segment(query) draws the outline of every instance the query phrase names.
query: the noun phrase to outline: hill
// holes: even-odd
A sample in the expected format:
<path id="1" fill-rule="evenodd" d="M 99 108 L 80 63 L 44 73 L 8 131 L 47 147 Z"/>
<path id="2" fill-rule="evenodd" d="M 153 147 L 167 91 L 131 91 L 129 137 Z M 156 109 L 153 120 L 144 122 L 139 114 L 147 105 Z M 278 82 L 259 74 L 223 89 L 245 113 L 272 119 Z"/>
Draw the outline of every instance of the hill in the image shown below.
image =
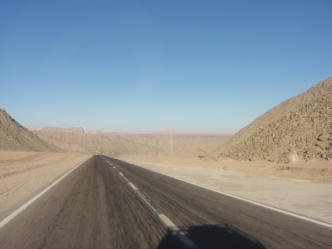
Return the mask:
<path id="1" fill-rule="evenodd" d="M 289 99 L 276 106 L 258 118 L 253 122 L 241 130 L 214 152 L 206 156 L 207 159 L 214 159 L 229 158 L 239 160 L 264 160 L 285 163 L 299 160 L 310 160 L 314 159 L 329 160 L 332 158 L 332 148 L 331 150 L 332 136 L 332 77 L 319 83 L 302 94 Z"/>
<path id="2" fill-rule="evenodd" d="M 10 150 L 33 151 L 60 151 L 56 147 L 48 144 L 42 140 L 36 135 L 21 125 L 15 120 L 4 110 L 0 108 L 0 150 Z"/>
<path id="3" fill-rule="evenodd" d="M 117 155 L 143 155 L 180 157 L 191 156 L 199 156 L 215 149 L 229 137 L 228 135 L 203 135 L 181 134 L 161 134 L 157 133 L 145 134 L 130 134 L 110 133 L 98 131 L 87 132 L 82 128 L 37 127 L 39 128 L 32 128 L 33 132 L 50 144 L 52 144 L 68 152 L 93 153 L 97 151 L 104 154 L 116 156 Z"/>

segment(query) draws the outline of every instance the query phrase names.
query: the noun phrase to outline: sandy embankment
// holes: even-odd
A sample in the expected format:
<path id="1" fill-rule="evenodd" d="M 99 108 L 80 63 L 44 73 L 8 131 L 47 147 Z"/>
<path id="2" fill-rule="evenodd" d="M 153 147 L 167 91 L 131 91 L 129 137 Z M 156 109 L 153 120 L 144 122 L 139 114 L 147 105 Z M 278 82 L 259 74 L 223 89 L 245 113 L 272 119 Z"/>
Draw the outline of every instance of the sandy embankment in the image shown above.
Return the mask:
<path id="1" fill-rule="evenodd" d="M 4 151 L 0 151 L 0 220 L 4 219 L 7 216 L 13 211 L 56 179 L 68 170 L 87 159 L 89 156 L 84 154 L 62 153 L 36 152 Z"/>
<path id="2" fill-rule="evenodd" d="M 252 163 L 228 161 L 220 162 L 204 162 L 192 159 L 158 158 L 138 156 L 122 156 L 119 159 L 134 163 L 145 168 L 173 177 L 205 187 L 232 194 L 261 203 L 296 213 L 332 224 L 332 182 L 331 180 L 332 166 L 331 162 L 322 162 L 300 163 L 288 165 L 278 165 L 264 162 Z"/>

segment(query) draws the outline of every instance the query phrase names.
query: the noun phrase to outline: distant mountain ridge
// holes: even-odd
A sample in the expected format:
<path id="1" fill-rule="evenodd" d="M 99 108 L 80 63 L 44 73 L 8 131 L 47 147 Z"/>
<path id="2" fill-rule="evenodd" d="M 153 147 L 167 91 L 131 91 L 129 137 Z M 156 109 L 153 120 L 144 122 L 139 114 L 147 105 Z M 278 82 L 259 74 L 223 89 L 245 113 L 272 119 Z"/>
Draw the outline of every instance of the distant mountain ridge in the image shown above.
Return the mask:
<path id="1" fill-rule="evenodd" d="M 24 127 L 20 124 L 14 119 L 4 110 L 0 108 L 0 150 L 11 150 L 34 151 L 60 151 L 59 149 L 52 145 L 47 144 L 46 142 L 41 139 L 36 135 Z"/>
<path id="2" fill-rule="evenodd" d="M 245 127 L 233 136 L 224 144 L 215 151 L 207 155 L 206 158 L 215 160 L 225 158 L 240 160 L 264 160 L 276 162 L 288 162 L 295 161 L 299 159 L 304 160 L 320 159 L 321 160 L 331 160 L 332 154 L 332 76 L 311 88 L 304 93 L 289 99 L 283 102 L 270 110 Z"/>
<path id="3" fill-rule="evenodd" d="M 85 132 L 84 128 L 80 127 L 64 128 L 60 127 L 46 126 L 35 126 L 31 127 L 26 127 L 31 131 L 42 131 L 59 132 L 63 132 L 77 134 L 84 134 Z"/>
<path id="4" fill-rule="evenodd" d="M 161 155 L 172 156 L 198 156 L 213 150 L 219 145 L 228 139 L 229 135 L 222 135 L 164 134 L 159 133 L 145 134 L 124 134 L 97 130 L 91 131 L 86 131 L 80 127 L 67 128 L 38 126 L 32 127 L 28 130 L 16 121 L 4 110 L 0 108 L 0 150 L 44 151 L 67 152 L 75 152 L 80 153 L 93 154 L 97 152 L 113 156 L 126 154 L 129 155 L 148 155 L 157 156 Z"/>
<path id="5" fill-rule="evenodd" d="M 215 149 L 230 137 L 229 135 L 209 135 L 187 134 L 167 134 L 157 133 L 135 134 L 129 134 L 100 131 L 86 131 L 82 128 L 37 127 L 31 130 L 45 141 L 58 147 L 67 152 L 75 152 L 91 154 L 97 152 L 110 155 L 148 155 L 157 156 L 161 155 L 168 156 L 191 156 L 196 157 L 206 153 Z"/>

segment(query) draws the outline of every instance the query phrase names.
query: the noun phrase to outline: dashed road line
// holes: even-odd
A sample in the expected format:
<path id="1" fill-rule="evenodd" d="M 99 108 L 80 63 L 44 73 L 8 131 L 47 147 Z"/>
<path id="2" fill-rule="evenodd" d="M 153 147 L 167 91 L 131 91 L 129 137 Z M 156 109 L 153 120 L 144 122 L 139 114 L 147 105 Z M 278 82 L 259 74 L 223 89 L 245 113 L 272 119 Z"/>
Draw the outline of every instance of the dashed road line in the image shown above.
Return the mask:
<path id="1" fill-rule="evenodd" d="M 160 212 L 161 214 L 161 211 L 152 205 L 151 201 L 144 195 L 139 191 L 136 192 L 139 197 L 140 197 L 143 202 L 145 202 L 145 203 L 152 212 L 158 215 Z"/>
<path id="2" fill-rule="evenodd" d="M 138 191 L 138 188 L 131 182 L 128 183 L 131 188 L 136 191 Z"/>
<path id="3" fill-rule="evenodd" d="M 133 189 L 140 198 L 149 208 L 159 219 L 163 224 L 172 234 L 173 235 L 177 237 L 178 239 L 186 248 L 191 249 L 198 249 L 194 242 L 189 239 L 185 234 L 185 233 L 180 230 L 167 216 L 158 209 L 154 207 L 150 200 L 140 191 L 136 185 L 126 178 L 124 174 L 116 167 L 104 159 L 104 161 L 116 170 L 120 176 L 122 176 L 128 185 Z"/>
<path id="4" fill-rule="evenodd" d="M 162 213 L 159 213 L 158 216 L 159 218 L 164 224 L 172 233 L 174 235 L 181 241 L 184 246 L 190 249 L 197 249 L 198 247 L 182 232 L 167 216 Z"/>

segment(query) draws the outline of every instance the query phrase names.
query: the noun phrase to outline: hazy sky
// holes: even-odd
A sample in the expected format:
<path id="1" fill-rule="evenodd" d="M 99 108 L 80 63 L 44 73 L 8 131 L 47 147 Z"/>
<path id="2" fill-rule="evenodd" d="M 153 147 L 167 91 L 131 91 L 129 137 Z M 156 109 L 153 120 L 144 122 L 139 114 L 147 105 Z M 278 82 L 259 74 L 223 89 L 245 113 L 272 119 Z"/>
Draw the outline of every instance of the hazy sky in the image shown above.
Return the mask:
<path id="1" fill-rule="evenodd" d="M 332 75 L 332 0 L 294 1 L 246 1 L 200 1 L 190 0 L 112 1 L 28 0 L 24 1 L 0 0 L 0 106 L 25 126 L 43 125 L 68 127 L 79 126 L 89 129 L 99 129 L 130 132 L 155 131 L 168 127 L 183 131 L 211 131 L 238 130 L 275 105 L 292 96 L 299 94 L 316 83 Z"/>

